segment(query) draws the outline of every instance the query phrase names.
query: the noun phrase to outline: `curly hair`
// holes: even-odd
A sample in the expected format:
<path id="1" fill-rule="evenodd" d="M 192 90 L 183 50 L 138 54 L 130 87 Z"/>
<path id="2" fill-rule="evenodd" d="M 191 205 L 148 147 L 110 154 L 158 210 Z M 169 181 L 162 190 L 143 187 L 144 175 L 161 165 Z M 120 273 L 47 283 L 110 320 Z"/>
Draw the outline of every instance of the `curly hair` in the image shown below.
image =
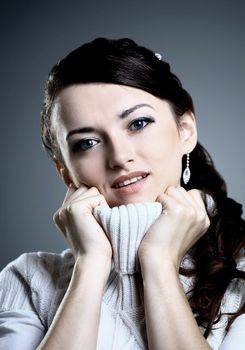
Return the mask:
<path id="1" fill-rule="evenodd" d="M 183 114 L 189 111 L 194 112 L 194 106 L 191 96 L 183 87 L 176 75 L 171 72 L 170 65 L 161 59 L 150 50 L 136 44 L 133 40 L 127 39 L 111 40 L 103 38 L 99 38 L 85 44 L 70 53 L 53 67 L 48 77 L 41 117 L 42 142 L 49 155 L 62 161 L 62 156 L 60 152 L 52 126 L 52 112 L 57 94 L 64 88 L 71 85 L 85 83 L 108 83 L 125 85 L 141 89 L 169 102 L 174 114 L 177 126 Z M 207 232 L 195 245 L 189 252 L 195 265 L 192 269 L 180 268 L 180 273 L 188 276 L 195 275 L 195 282 L 189 302 L 197 321 L 198 325 L 205 327 L 205 338 L 209 335 L 213 326 L 221 317 L 220 305 L 225 292 L 230 282 L 234 279 L 245 279 L 245 272 L 237 269 L 237 260 L 244 254 L 245 240 L 245 222 L 242 218 L 242 206 L 227 196 L 226 184 L 221 176 L 217 171 L 210 156 L 203 146 L 198 142 L 191 154 L 191 180 L 186 186 L 183 182 L 181 185 L 188 190 L 193 188 L 199 189 L 213 198 L 215 205 L 210 217 L 210 226 Z M 227 330 L 235 318 L 245 311 L 243 304 L 240 309 L 230 316 Z"/>

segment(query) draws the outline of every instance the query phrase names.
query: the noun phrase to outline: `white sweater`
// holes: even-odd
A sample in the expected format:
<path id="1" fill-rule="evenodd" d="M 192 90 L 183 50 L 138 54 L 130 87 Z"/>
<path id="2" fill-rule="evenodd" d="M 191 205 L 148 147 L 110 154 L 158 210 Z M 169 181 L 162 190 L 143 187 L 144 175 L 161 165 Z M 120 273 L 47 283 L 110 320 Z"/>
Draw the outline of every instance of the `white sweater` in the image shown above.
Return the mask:
<path id="1" fill-rule="evenodd" d="M 142 282 L 139 263 L 137 257 L 137 253 L 140 242 L 150 226 L 160 215 L 162 208 L 159 203 L 144 203 L 110 208 L 98 207 L 95 212 L 95 216 L 102 225 L 112 244 L 113 256 L 113 262 L 111 272 L 105 288 L 103 297 L 97 346 L 97 350 L 128 350 L 147 349 L 147 343 L 144 312 Z M 70 249 L 58 254 L 41 252 L 24 254 L 5 268 L 0 275 L 0 349 L 11 350 L 33 350 L 40 343 L 51 323 L 68 286 L 71 277 L 74 261 Z M 224 297 L 222 304 L 222 311 L 232 312 L 237 310 L 245 298 L 244 283 L 235 279 L 230 285 Z M 225 334 L 225 329 L 227 317 L 223 316 L 208 340 L 213 349 L 219 349 Z M 193 279 L 180 276 L 183 287 L 186 292 L 192 288 Z M 190 266 L 191 262 L 188 256 L 182 262 L 183 266 Z M 238 321 L 245 326 L 245 317 L 240 316 L 234 324 Z M 245 327 L 240 338 L 245 342 Z M 233 331 L 229 336 L 234 340 L 233 332 L 239 329 L 233 327 Z M 239 263 L 241 269 L 245 269 L 244 261 Z M 229 345 L 221 349 L 230 349 Z M 232 350 L 241 349 L 235 346 Z"/>

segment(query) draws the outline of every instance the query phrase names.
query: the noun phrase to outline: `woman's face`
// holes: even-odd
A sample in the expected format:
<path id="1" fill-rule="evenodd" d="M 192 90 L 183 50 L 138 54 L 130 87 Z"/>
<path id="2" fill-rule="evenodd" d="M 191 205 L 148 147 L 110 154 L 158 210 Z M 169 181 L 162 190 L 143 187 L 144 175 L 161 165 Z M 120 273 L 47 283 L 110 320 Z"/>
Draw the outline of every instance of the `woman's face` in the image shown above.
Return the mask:
<path id="1" fill-rule="evenodd" d="M 142 90 L 126 86 L 100 83 L 90 83 L 71 86 L 62 90 L 58 96 L 53 110 L 52 121 L 64 163 L 63 169 L 61 173 L 67 183 L 71 182 L 78 188 L 82 183 L 89 187 L 95 186 L 108 202 L 109 206 L 113 206 L 130 203 L 153 201 L 170 186 L 180 186 L 182 156 L 193 149 L 196 143 L 196 132 L 194 116 L 190 113 L 184 114 L 181 120 L 181 127 L 177 127 L 173 113 L 168 103 Z"/>

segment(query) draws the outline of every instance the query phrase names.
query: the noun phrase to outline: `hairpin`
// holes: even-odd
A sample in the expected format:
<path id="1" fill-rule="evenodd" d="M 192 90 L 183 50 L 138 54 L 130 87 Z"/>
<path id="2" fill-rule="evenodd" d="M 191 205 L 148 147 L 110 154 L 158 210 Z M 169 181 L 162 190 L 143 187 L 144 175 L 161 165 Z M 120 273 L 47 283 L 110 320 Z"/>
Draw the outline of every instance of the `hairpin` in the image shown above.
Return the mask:
<path id="1" fill-rule="evenodd" d="M 159 60 L 162 60 L 162 55 L 161 54 L 156 52 L 155 55 Z"/>

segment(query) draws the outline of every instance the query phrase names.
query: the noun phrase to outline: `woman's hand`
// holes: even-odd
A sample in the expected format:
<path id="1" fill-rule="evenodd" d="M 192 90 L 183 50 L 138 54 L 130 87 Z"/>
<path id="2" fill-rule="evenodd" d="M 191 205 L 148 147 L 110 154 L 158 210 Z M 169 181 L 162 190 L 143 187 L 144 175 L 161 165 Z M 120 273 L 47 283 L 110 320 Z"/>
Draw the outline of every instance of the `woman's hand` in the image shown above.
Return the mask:
<path id="1" fill-rule="evenodd" d="M 148 267 L 151 264 L 156 262 L 162 264 L 163 261 L 172 263 L 178 271 L 181 260 L 186 253 L 208 229 L 210 223 L 200 191 L 196 190 L 187 191 L 181 187 L 169 187 L 166 192 L 160 195 L 157 199 L 163 206 L 163 212 L 157 221 L 152 225 L 142 241 L 140 245 L 138 253 L 141 265 L 144 264 Z"/>
<path id="2" fill-rule="evenodd" d="M 89 189 L 85 186 L 81 186 L 77 189 L 70 186 L 62 206 L 54 215 L 54 219 L 57 225 L 64 234 L 72 249 L 76 260 L 73 268 L 73 272 L 68 287 L 51 325 L 43 340 L 38 348 L 39 350 L 74 349 L 95 349 L 97 341 L 103 292 L 111 269 L 111 258 L 112 252 L 110 243 L 106 235 L 101 227 L 97 222 L 93 215 L 93 209 L 99 205 L 107 205 L 104 198 L 95 187 Z"/>
<path id="3" fill-rule="evenodd" d="M 182 284 L 179 278 L 179 266 L 182 259 L 185 254 L 206 231 L 209 226 L 209 221 L 201 195 L 200 191 L 196 190 L 186 191 L 182 188 L 169 187 L 166 192 L 160 195 L 157 200 L 163 204 L 163 211 L 157 221 L 152 225 L 142 241 L 138 251 L 143 281 L 144 291 L 144 301 L 147 333 L 149 349 L 199 349 L 212 350 L 204 338 L 199 329 L 189 304 Z"/>
<path id="4" fill-rule="evenodd" d="M 71 185 L 68 190 L 62 206 L 54 215 L 54 220 L 59 229 L 62 231 L 73 251 L 75 258 L 81 256 L 96 259 L 100 257 L 111 260 L 112 252 L 110 243 L 102 228 L 98 223 L 93 215 L 94 208 L 100 205 L 108 206 L 103 195 L 100 194 L 97 188 L 93 187 L 89 188 L 83 185 L 76 189 Z"/>

